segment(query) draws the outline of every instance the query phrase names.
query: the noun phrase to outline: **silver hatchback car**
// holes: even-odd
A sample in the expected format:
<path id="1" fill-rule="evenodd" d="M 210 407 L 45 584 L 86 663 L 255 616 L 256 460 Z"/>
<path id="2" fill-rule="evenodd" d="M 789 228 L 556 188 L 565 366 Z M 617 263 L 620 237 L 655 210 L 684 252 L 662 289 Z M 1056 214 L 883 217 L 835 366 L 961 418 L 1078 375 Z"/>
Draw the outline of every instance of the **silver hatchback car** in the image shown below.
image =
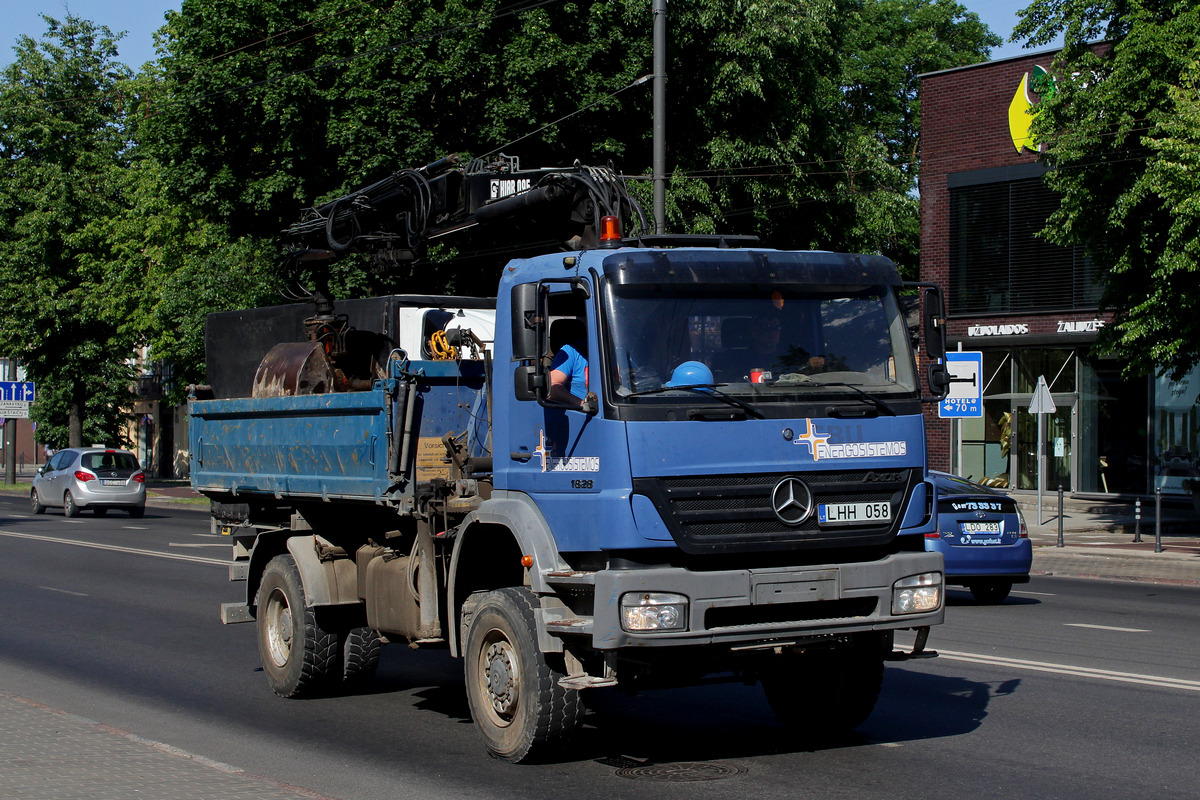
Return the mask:
<path id="1" fill-rule="evenodd" d="M 135 455 L 129 451 L 104 448 L 69 448 L 55 453 L 46 464 L 38 469 L 31 491 L 31 506 L 34 513 L 41 514 L 48 507 L 62 507 L 66 517 L 77 517 L 81 509 L 91 509 L 96 516 L 104 516 L 110 508 L 126 509 L 133 518 L 143 517 L 146 501 L 145 476 Z"/>

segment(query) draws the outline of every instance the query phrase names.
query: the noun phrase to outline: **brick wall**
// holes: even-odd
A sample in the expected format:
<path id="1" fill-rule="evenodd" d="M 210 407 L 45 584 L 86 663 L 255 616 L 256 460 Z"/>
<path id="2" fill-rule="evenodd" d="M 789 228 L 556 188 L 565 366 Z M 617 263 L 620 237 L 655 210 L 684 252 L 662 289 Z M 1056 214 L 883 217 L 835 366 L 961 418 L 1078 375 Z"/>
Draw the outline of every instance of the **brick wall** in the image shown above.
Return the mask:
<path id="1" fill-rule="evenodd" d="M 954 315 L 953 299 L 948 292 L 950 235 L 948 175 L 959 172 L 1033 164 L 1037 155 L 1028 151 L 1017 152 L 1008 129 L 1008 108 L 1024 74 L 1031 71 L 1035 63 L 1049 70 L 1054 51 L 1045 52 L 926 75 L 921 82 L 921 169 L 920 176 L 921 230 L 920 279 L 941 285 L 950 315 Z M 925 408 L 929 467 L 944 470 L 950 469 L 951 421 L 938 418 L 936 405 Z M 1031 331 L 1049 332 L 1063 315 L 1006 315 L 999 323 L 1025 323 Z M 947 331 L 951 339 L 965 338 L 970 320 L 950 320 Z M 1089 315 L 1074 313 L 1068 317 L 1081 319 Z"/>

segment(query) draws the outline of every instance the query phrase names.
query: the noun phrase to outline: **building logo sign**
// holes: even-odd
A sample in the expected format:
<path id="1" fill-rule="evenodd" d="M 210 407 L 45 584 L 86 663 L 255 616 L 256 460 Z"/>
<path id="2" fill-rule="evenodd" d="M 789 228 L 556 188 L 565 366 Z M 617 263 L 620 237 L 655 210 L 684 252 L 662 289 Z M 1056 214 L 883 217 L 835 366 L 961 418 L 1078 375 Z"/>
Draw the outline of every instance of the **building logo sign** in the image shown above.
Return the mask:
<path id="1" fill-rule="evenodd" d="M 1024 335 L 1029 333 L 1029 325 L 1022 323 L 1006 323 L 1008 324 L 969 325 L 966 332 L 968 337 L 995 337 Z M 1105 321 L 1100 319 L 1089 320 L 1057 320 L 1056 325 L 1056 332 L 1060 334 L 1097 333 L 1106 325 Z"/>
<path id="2" fill-rule="evenodd" d="M 1033 122 L 1039 112 L 1035 98 L 1039 101 L 1053 96 L 1056 86 L 1054 78 L 1042 67 L 1035 65 L 1031 73 L 1024 74 L 1010 104 L 1008 111 L 1008 122 L 1011 139 L 1018 153 L 1026 149 L 1037 153 L 1038 143 L 1030 131 Z"/>
<path id="3" fill-rule="evenodd" d="M 1027 324 L 1001 324 L 999 325 L 973 325 L 968 327 L 967 335 L 971 337 L 1006 336 L 1023 335 L 1029 332 Z"/>
<path id="4" fill-rule="evenodd" d="M 1057 321 L 1057 333 L 1092 333 L 1097 332 L 1105 326 L 1104 320 L 1094 319 L 1092 320 L 1068 321 Z"/>

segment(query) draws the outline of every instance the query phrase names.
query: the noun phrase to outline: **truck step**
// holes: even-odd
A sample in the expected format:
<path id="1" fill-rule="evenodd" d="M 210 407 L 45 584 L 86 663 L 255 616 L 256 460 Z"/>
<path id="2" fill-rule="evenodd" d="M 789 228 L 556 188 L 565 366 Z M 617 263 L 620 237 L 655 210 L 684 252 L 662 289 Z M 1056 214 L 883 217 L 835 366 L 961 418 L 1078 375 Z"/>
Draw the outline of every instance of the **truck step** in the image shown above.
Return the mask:
<path id="1" fill-rule="evenodd" d="M 583 585 L 590 586 L 594 585 L 596 573 L 595 571 L 556 571 L 543 573 L 544 580 L 553 585 Z"/>
<path id="2" fill-rule="evenodd" d="M 591 688 L 599 688 L 615 686 L 618 682 L 615 677 L 599 677 L 587 675 L 568 677 L 563 678 L 558 681 L 559 686 L 568 689 L 580 690 Z"/>
<path id="3" fill-rule="evenodd" d="M 232 624 L 254 622 L 255 618 L 251 614 L 249 608 L 246 603 L 221 603 L 221 622 L 224 624 Z"/>
<path id="4" fill-rule="evenodd" d="M 545 625 L 548 632 L 559 634 L 591 634 L 593 629 L 593 620 L 590 618 L 569 618 L 571 619 L 546 620 Z"/>

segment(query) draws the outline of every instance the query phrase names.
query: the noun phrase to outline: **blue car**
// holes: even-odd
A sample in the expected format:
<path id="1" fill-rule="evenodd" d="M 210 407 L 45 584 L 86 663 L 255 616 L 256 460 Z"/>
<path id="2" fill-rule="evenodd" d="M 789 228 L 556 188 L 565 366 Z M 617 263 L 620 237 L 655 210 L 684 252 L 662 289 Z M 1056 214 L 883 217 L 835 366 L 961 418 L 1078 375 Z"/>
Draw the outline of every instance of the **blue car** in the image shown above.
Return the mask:
<path id="1" fill-rule="evenodd" d="M 978 602 L 992 604 L 1002 602 L 1009 594 L 1014 583 L 1028 583 L 1032 559 L 1032 547 L 1024 520 L 1014 500 L 1007 495 L 954 475 L 931 471 L 930 476 L 935 487 L 937 531 L 925 536 L 926 551 L 943 553 L 946 584 L 966 586 Z"/>

